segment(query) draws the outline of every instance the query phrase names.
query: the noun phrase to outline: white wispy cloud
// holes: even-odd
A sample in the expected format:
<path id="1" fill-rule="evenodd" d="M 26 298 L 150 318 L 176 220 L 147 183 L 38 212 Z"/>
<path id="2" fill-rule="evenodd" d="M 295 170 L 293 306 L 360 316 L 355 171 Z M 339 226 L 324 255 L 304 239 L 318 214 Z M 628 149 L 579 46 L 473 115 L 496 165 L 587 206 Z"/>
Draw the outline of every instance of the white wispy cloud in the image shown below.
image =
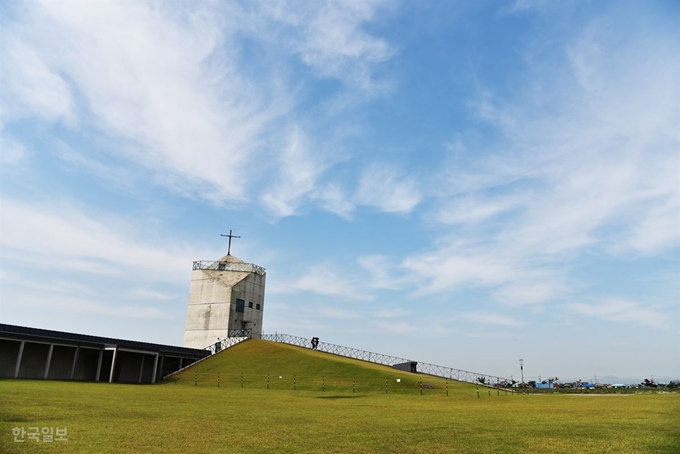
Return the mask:
<path id="1" fill-rule="evenodd" d="M 339 184 L 331 182 L 318 188 L 314 193 L 314 197 L 325 210 L 332 212 L 346 219 L 351 219 L 355 207 L 354 203 L 348 195 L 347 191 Z"/>
<path id="2" fill-rule="evenodd" d="M 218 24 L 196 13 L 191 22 L 179 23 L 163 8 L 153 8 L 149 3 L 81 2 L 68 7 L 52 2 L 35 2 L 25 17 L 25 23 L 17 26 L 11 40 L 20 40 L 21 51 L 9 53 L 7 67 L 13 68 L 7 95 L 13 98 L 6 104 L 24 106 L 25 114 L 40 117 L 43 111 L 55 115 L 76 117 L 79 123 L 97 126 L 104 135 L 127 140 L 127 146 L 111 151 L 157 172 L 166 172 L 185 183 L 192 182 L 211 194 L 230 198 L 242 196 L 243 185 L 226 185 L 225 181 L 235 181 L 248 151 L 248 140 L 262 122 L 253 118 L 263 108 L 262 103 L 236 74 L 231 73 L 227 83 L 216 84 L 224 76 L 204 63 L 216 50 L 222 37 Z M 48 106 L 31 100 L 30 94 L 41 97 L 42 91 L 49 91 Z M 28 62 L 21 59 L 23 54 L 36 56 Z"/>
<path id="3" fill-rule="evenodd" d="M 354 311 L 350 311 L 346 309 L 341 309 L 325 305 L 323 306 L 317 307 L 314 309 L 314 313 L 322 317 L 326 318 L 337 319 L 341 319 L 346 320 L 359 318 L 359 314 Z"/>
<path id="4" fill-rule="evenodd" d="M 503 285 L 493 292 L 492 296 L 494 300 L 501 304 L 512 306 L 522 306 L 540 303 L 562 297 L 567 294 L 566 286 L 561 282 L 559 276 L 552 276 L 548 275 L 543 278 L 536 277 L 534 273 L 527 271 L 520 278 L 521 280 Z"/>
<path id="5" fill-rule="evenodd" d="M 9 26 L 3 34 L 3 44 L 1 44 L 0 61 L 3 68 L 0 78 L 3 89 L 1 93 L 2 105 L 0 112 L 0 122 L 4 123 L 14 118 L 37 117 L 50 121 L 60 121 L 72 125 L 76 120 L 75 104 L 72 91 L 67 82 L 50 68 L 48 62 L 41 51 L 21 40 L 22 31 Z"/>
<path id="6" fill-rule="evenodd" d="M 0 129 L 0 164 L 3 168 L 15 165 L 24 160 L 28 153 L 25 146 L 19 141 L 15 140 L 10 137 L 1 134 L 1 127 Z"/>
<path id="7" fill-rule="evenodd" d="M 374 68 L 395 53 L 385 41 L 366 31 L 365 25 L 380 18 L 377 12 L 386 8 L 386 2 L 328 2 L 315 4 L 292 2 L 260 2 L 243 6 L 236 2 L 193 4 L 191 9 L 173 2 L 73 2 L 67 7 L 47 0 L 29 3 L 5 31 L 1 50 L 3 71 L 0 122 L 6 125 L 26 117 L 64 125 L 72 131 L 86 130 L 114 143 L 105 150 L 122 164 L 145 167 L 155 183 L 194 198 L 207 200 L 219 205 L 231 201 L 260 200 L 276 217 L 296 214 L 300 206 L 319 200 L 322 207 L 343 214 L 351 212 L 318 177 L 334 162 L 314 135 L 314 118 L 304 121 L 310 114 L 291 112 L 306 98 L 299 84 L 332 77 L 344 84 L 344 92 L 358 91 L 364 93 L 377 89 L 382 83 L 374 77 Z M 90 170 L 110 165 L 72 145 L 74 152 L 63 157 Z M 244 43 L 253 44 L 269 57 L 261 61 L 243 50 Z M 294 60 L 313 69 L 313 73 L 290 74 L 289 68 Z M 403 205 L 386 204 L 387 210 L 403 210 Z M 304 122 L 304 128 L 289 125 Z"/>
<path id="8" fill-rule="evenodd" d="M 306 292 L 310 292 L 322 295 L 334 296 L 338 296 L 353 300 L 369 300 L 373 298 L 372 294 L 367 293 L 362 285 L 352 277 L 338 272 L 330 264 L 318 264 L 305 270 L 300 277 L 287 279 L 285 284 L 280 284 L 272 290 L 275 293 Z"/>
<path id="9" fill-rule="evenodd" d="M 494 128 L 503 137 L 503 148 L 490 145 L 477 160 L 465 144 L 456 147 L 456 154 L 469 153 L 468 162 L 443 170 L 437 195 L 442 206 L 429 218 L 451 227 L 431 252 L 408 255 L 401 265 L 421 278 L 417 294 L 454 290 L 466 285 L 484 286 L 493 291 L 494 300 L 517 305 L 567 298 L 573 287 L 565 280 L 574 259 L 590 253 L 594 256 L 656 254 L 672 251 L 680 242 L 680 203 L 678 179 L 680 139 L 680 106 L 676 101 L 680 95 L 680 64 L 673 56 L 672 38 L 661 34 L 627 33 L 627 24 L 611 22 L 608 15 L 577 30 L 561 44 L 563 53 L 556 67 L 531 63 L 546 59 L 527 57 L 526 85 L 517 87 L 515 98 L 502 98 L 483 90 L 477 103 L 472 103 L 473 113 Z"/>
<path id="10" fill-rule="evenodd" d="M 518 320 L 515 316 L 511 316 L 502 314 L 479 311 L 474 312 L 469 312 L 454 314 L 453 319 L 460 319 L 480 324 L 515 327 L 522 327 L 525 323 Z"/>
<path id="11" fill-rule="evenodd" d="M 405 322 L 390 322 L 380 321 L 373 324 L 382 331 L 395 333 L 400 334 L 414 333 L 414 332 L 418 331 L 418 327 L 413 324 Z"/>
<path id="12" fill-rule="evenodd" d="M 167 311 L 153 307 L 136 304 L 132 305 L 105 304 L 94 300 L 97 298 L 88 298 L 88 299 L 58 295 L 53 294 L 48 298 L 43 296 L 27 295 L 22 295 L 20 299 L 14 298 L 7 298 L 6 306 L 15 306 L 14 301 L 20 301 L 20 307 L 25 308 L 49 309 L 58 311 L 87 313 L 96 314 L 121 318 L 142 319 L 168 319 L 172 318 L 172 314 Z"/>
<path id="13" fill-rule="evenodd" d="M 399 308 L 394 309 L 387 309 L 374 311 L 371 313 L 373 317 L 382 318 L 394 318 L 403 317 L 411 314 L 411 311 Z"/>
<path id="14" fill-rule="evenodd" d="M 383 255 L 372 255 L 370 256 L 360 256 L 356 258 L 357 267 L 340 264 L 329 261 L 318 263 L 305 269 L 297 275 L 282 279 L 285 283 L 276 283 L 268 290 L 274 293 L 309 292 L 321 295 L 336 296 L 358 301 L 374 300 L 379 290 L 396 290 L 409 285 L 410 280 L 395 260 Z M 383 318 L 397 317 L 409 313 L 399 309 L 390 309 L 376 312 L 376 316 Z"/>
<path id="15" fill-rule="evenodd" d="M 137 288 L 132 291 L 130 296 L 135 299 L 144 300 L 156 300 L 160 301 L 171 300 L 179 298 L 184 298 L 187 296 L 183 294 L 170 293 L 156 290 L 148 288 Z"/>
<path id="16" fill-rule="evenodd" d="M 668 320 L 661 312 L 648 308 L 637 302 L 616 298 L 606 298 L 592 304 L 578 303 L 573 303 L 569 304 L 569 308 L 574 312 L 581 315 L 593 317 L 616 322 L 629 322 L 653 328 L 668 329 Z"/>
<path id="17" fill-rule="evenodd" d="M 365 169 L 360 179 L 358 189 L 355 195 L 355 200 L 357 204 L 375 207 L 383 211 L 391 213 L 407 213 L 413 210 L 421 200 L 423 196 L 417 179 L 398 170 L 389 165 L 380 165 L 374 164 Z"/>
<path id="18" fill-rule="evenodd" d="M 627 245 L 634 250 L 647 255 L 651 255 L 668 250 L 678 244 L 680 236 L 680 193 L 676 193 L 668 196 L 659 201 L 647 212 L 647 216 L 640 220 L 631 230 L 628 234 L 626 241 Z M 668 165 L 672 166 L 677 163 L 669 162 Z M 680 165 L 678 169 L 680 172 Z"/>
<path id="19" fill-rule="evenodd" d="M 65 279 L 53 279 L 47 278 L 39 280 L 30 280 L 18 273 L 2 269 L 0 272 L 0 282 L 6 287 L 12 285 L 27 290 L 37 290 L 43 293 L 55 293 L 85 295 L 93 295 L 97 292 L 81 282 Z"/>
<path id="20" fill-rule="evenodd" d="M 413 295 L 422 295 L 450 291 L 467 284 L 492 286 L 501 284 L 508 281 L 517 275 L 518 270 L 513 267 L 504 257 L 495 257 L 492 253 L 482 252 L 473 253 L 469 251 L 460 252 L 456 249 L 447 248 L 429 254 L 413 255 L 406 258 L 402 264 L 403 268 L 419 277 L 420 281 L 414 280 L 418 285 L 414 291 Z"/>
<path id="21" fill-rule="evenodd" d="M 521 13 L 545 6 L 547 4 L 551 4 L 546 0 L 516 0 L 513 4 L 507 7 L 502 8 L 501 12 L 508 14 L 517 13 Z"/>
<path id="22" fill-rule="evenodd" d="M 55 268 L 130 279 L 143 276 L 153 282 L 175 282 L 186 277 L 187 266 L 192 262 L 194 254 L 179 247 L 168 248 L 165 244 L 152 245 L 137 225 L 130 220 L 112 216 L 107 213 L 85 213 L 67 201 L 53 200 L 51 204 L 32 204 L 28 201 L 2 198 L 0 204 L 2 214 L 0 242 L 3 262 L 16 261 L 41 269 Z"/>
<path id="23" fill-rule="evenodd" d="M 504 196 L 491 198 L 483 195 L 472 194 L 467 194 L 455 198 L 449 202 L 434 215 L 434 219 L 438 222 L 445 224 L 468 224 L 481 223 L 489 220 L 495 217 L 514 210 L 521 207 L 527 203 L 526 196 Z"/>
<path id="24" fill-rule="evenodd" d="M 279 217 L 289 216 L 295 214 L 297 207 L 303 204 L 317 185 L 317 180 L 325 168 L 320 154 L 314 155 L 309 149 L 310 145 L 307 139 L 299 129 L 294 128 L 289 135 L 288 142 L 278 159 L 279 170 L 277 180 L 262 196 L 262 201 L 266 207 Z"/>
<path id="25" fill-rule="evenodd" d="M 258 2 L 259 11 L 274 20 L 274 26 L 278 25 L 282 29 L 269 30 L 270 35 L 285 42 L 291 51 L 299 55 L 302 61 L 314 69 L 319 75 L 343 80 L 346 84 L 366 90 L 380 87 L 380 81 L 374 80 L 372 68 L 374 64 L 385 61 L 394 54 L 394 49 L 384 40 L 371 35 L 364 30 L 363 25 L 376 19 L 380 10 L 385 10 L 390 3 L 382 0 L 370 1 L 333 1 L 313 3 L 305 2 Z"/>
<path id="26" fill-rule="evenodd" d="M 368 255 L 366 256 L 361 256 L 356 259 L 357 264 L 365 271 L 362 277 L 363 284 L 369 287 L 377 289 L 397 289 L 402 287 L 408 282 L 408 278 L 401 274 L 401 270 L 393 258 L 382 255 Z"/>

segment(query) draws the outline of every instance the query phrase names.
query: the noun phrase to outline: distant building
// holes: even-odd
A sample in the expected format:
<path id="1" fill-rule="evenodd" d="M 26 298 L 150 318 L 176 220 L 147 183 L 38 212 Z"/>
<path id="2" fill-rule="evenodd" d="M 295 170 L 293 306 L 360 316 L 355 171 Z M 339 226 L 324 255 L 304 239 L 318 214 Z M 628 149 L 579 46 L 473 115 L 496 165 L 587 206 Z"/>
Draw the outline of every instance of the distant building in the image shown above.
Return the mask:
<path id="1" fill-rule="evenodd" d="M 239 337 L 245 334 L 244 330 L 250 330 L 253 337 L 260 337 L 262 332 L 266 273 L 265 268 L 245 262 L 228 254 L 217 261 L 197 261 L 193 263 L 184 339 L 184 347 L 205 348 L 228 337 Z"/>
<path id="2" fill-rule="evenodd" d="M 554 386 L 554 381 L 552 380 L 545 380 L 541 382 L 536 382 L 534 386 L 538 389 L 552 389 L 556 386 Z"/>

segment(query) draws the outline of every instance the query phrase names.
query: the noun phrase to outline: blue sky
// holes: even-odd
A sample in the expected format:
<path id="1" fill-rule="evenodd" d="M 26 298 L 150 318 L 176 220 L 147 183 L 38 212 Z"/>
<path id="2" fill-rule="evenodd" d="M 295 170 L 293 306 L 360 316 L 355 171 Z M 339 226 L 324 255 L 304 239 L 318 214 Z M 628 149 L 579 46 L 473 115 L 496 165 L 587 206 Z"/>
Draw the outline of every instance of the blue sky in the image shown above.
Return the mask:
<path id="1" fill-rule="evenodd" d="M 560 1 L 415 2 L 347 1 L 152 2 L 66 1 L 4 2 L 0 5 L 1 259 L 1 320 L 7 323 L 171 344 L 182 343 L 191 266 L 194 260 L 216 260 L 227 252 L 226 240 L 218 235 L 234 230 L 233 254 L 267 269 L 265 329 L 483 373 L 519 377 L 518 358 L 525 360 L 525 378 L 555 376 L 562 378 L 680 376 L 680 51 L 680 7 L 676 1 Z"/>

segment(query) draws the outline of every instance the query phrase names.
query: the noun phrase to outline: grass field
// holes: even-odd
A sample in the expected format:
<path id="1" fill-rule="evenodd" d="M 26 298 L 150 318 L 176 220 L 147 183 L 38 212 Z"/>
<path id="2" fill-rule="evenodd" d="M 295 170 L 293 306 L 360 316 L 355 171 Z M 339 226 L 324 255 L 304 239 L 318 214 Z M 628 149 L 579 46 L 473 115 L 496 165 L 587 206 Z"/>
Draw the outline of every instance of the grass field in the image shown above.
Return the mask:
<path id="1" fill-rule="evenodd" d="M 428 377 L 422 381 L 434 387 L 421 393 L 417 383 L 422 376 L 280 344 L 252 340 L 220 354 L 182 373 L 178 381 L 155 385 L 131 385 L 25 380 L 0 380 L 0 453 L 296 453 L 491 453 L 680 453 L 680 393 L 590 396 L 550 394 L 532 395 L 498 395 L 482 390 L 478 399 L 474 385 L 450 383 L 447 398 L 445 381 Z M 48 443 L 30 441 L 14 443 L 12 427 L 68 427 L 68 441 Z M 353 394 L 351 381 L 356 378 L 358 384 Z M 388 395 L 384 390 L 385 378 L 389 384 Z M 290 375 L 296 374 L 296 391 Z M 270 377 L 270 389 L 266 388 L 266 376 Z"/>

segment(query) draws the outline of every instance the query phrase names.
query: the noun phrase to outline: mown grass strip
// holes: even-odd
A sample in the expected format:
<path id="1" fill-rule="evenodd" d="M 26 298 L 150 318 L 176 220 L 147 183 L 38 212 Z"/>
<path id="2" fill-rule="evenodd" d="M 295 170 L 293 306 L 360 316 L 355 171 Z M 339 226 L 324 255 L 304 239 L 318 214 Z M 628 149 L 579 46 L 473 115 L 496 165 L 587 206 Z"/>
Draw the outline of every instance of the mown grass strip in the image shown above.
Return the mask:
<path id="1" fill-rule="evenodd" d="M 435 389 L 425 389 L 422 397 L 416 383 L 421 376 L 395 371 L 388 368 L 274 344 L 253 342 L 227 356 L 225 352 L 184 373 L 176 386 L 172 381 L 161 385 L 131 385 L 30 380 L 0 380 L 0 453 L 237 453 L 509 453 L 680 453 L 680 394 L 581 396 L 552 394 L 484 396 L 478 399 L 473 385 L 449 382 L 446 397 L 446 382 L 425 376 L 423 382 L 433 383 Z M 13 443 L 11 427 L 68 427 L 68 443 Z M 220 374 L 220 386 L 192 380 L 197 374 Z M 295 378 L 296 384 L 272 379 L 270 390 L 259 380 L 266 375 Z M 402 378 L 403 387 L 394 386 L 387 395 L 383 390 L 385 377 Z M 327 378 L 324 393 L 317 383 L 301 381 L 301 377 L 323 377 Z M 361 383 L 377 380 L 377 390 Z M 352 377 L 357 376 L 356 392 L 352 392 Z"/>

